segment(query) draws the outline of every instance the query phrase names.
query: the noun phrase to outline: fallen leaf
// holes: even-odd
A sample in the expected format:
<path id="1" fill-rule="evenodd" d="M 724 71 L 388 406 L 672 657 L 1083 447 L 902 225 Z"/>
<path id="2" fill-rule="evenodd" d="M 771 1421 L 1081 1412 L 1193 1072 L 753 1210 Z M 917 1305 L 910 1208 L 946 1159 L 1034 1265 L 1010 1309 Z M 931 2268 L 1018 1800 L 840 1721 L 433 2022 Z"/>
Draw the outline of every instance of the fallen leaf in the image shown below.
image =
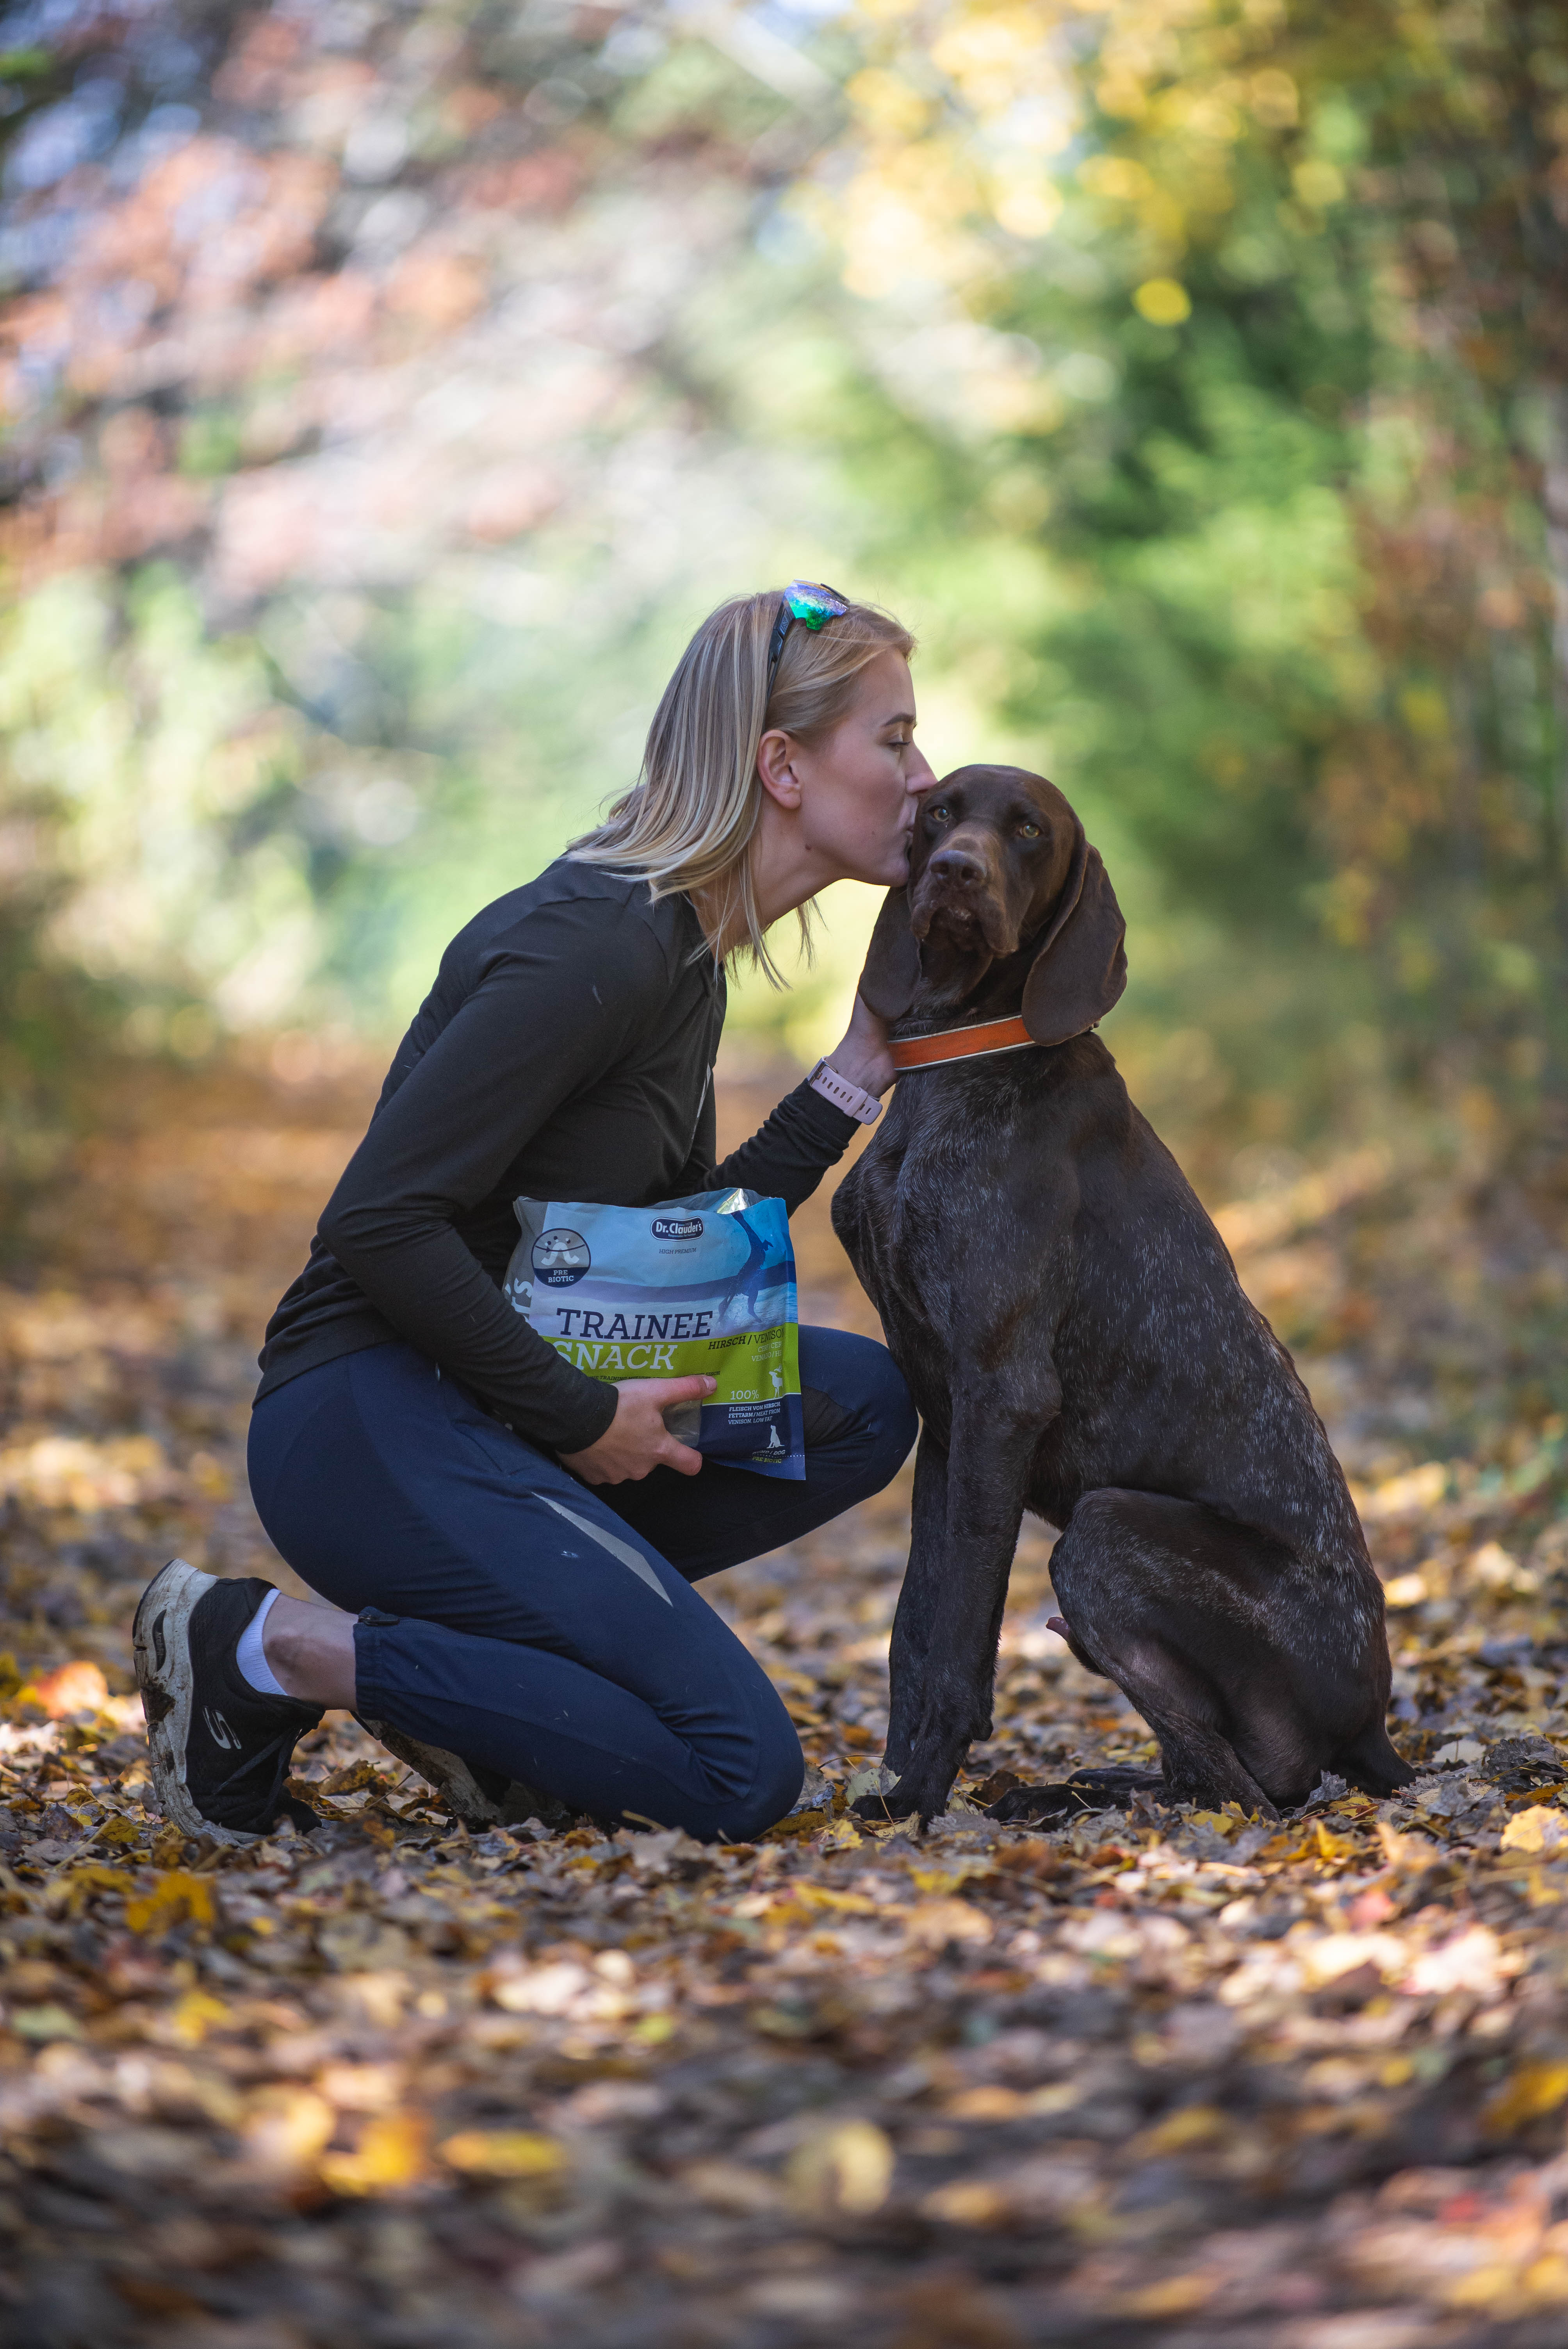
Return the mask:
<path id="1" fill-rule="evenodd" d="M 211 1925 L 215 1918 L 212 1888 L 209 1880 L 186 1870 L 170 1870 L 160 1877 L 150 1893 L 129 1899 L 126 1905 L 126 1924 L 132 1932 L 152 1936 L 187 1920 L 199 1925 Z"/>
<path id="2" fill-rule="evenodd" d="M 990 1941 L 993 1934 L 992 1920 L 974 1904 L 955 1897 L 921 1900 L 907 1912 L 904 1929 L 911 1939 L 920 1945 L 939 1949 L 950 1941 L 982 1943 Z"/>
<path id="3" fill-rule="evenodd" d="M 1503 1830 L 1500 1847 L 1504 1850 L 1517 1850 L 1532 1855 L 1556 1852 L 1568 1841 L 1568 1814 L 1552 1806 L 1536 1805 L 1522 1810 L 1511 1817 Z"/>
<path id="4" fill-rule="evenodd" d="M 441 2159 L 452 2169 L 468 2176 L 509 2178 L 548 2176 L 563 2170 L 568 2165 L 567 2153 L 558 2141 L 542 2134 L 522 2131 L 469 2130 L 448 2137 L 437 2149 Z"/>
<path id="5" fill-rule="evenodd" d="M 894 2166 L 893 2147 L 882 2129 L 865 2119 L 850 2119 L 810 2136 L 791 2155 L 786 2171 L 790 2196 L 805 2213 L 824 2216 L 838 2210 L 851 2216 L 866 2216 L 881 2208 L 889 2194 Z"/>
<path id="6" fill-rule="evenodd" d="M 241 2134 L 253 2163 L 263 2171 L 287 2175 L 312 2166 L 332 2137 L 337 2119 L 332 2105 L 311 2089 L 291 2085 L 263 2087 L 254 2098 Z"/>
<path id="7" fill-rule="evenodd" d="M 981 2180 L 954 2179 L 932 2190 L 923 2198 L 921 2208 L 925 2216 L 945 2224 L 977 2230 L 989 2230 L 1006 2224 L 1012 2207 L 999 2186 Z"/>
<path id="8" fill-rule="evenodd" d="M 13 2009 L 8 2019 L 8 2027 L 16 2036 L 25 2040 L 42 2043 L 63 2039 L 79 2039 L 83 2035 L 80 2023 L 68 2011 L 57 2003 Z"/>
<path id="9" fill-rule="evenodd" d="M 68 1662 L 33 1682 L 33 1696 L 52 1721 L 78 1712 L 100 1710 L 108 1702 L 108 1691 L 104 1673 L 97 1664 L 83 1660 Z"/>
<path id="10" fill-rule="evenodd" d="M 354 2153 L 325 2153 L 319 2165 L 322 2180 L 334 2191 L 347 2196 L 368 2196 L 404 2188 L 413 2183 L 423 2172 L 429 2131 L 428 2119 L 421 2114 L 405 2111 L 379 2115 L 368 2123 Z"/>
<path id="11" fill-rule="evenodd" d="M 1529 2063 L 1516 2069 L 1482 2108 L 1481 2124 L 1491 2136 L 1509 2136 L 1554 2111 L 1568 2099 L 1568 2063 Z"/>

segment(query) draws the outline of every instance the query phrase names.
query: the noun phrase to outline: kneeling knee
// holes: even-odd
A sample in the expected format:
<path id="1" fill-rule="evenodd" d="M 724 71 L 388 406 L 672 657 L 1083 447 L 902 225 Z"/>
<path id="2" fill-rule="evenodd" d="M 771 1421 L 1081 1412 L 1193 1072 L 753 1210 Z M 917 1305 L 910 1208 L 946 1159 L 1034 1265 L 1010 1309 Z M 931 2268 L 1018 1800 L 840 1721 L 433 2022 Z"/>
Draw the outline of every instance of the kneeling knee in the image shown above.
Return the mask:
<path id="1" fill-rule="evenodd" d="M 748 1794 L 727 1806 L 721 1826 L 727 1840 L 749 1841 L 764 1833 L 790 1812 L 803 1787 L 806 1760 L 792 1727 L 786 1722 L 784 1731 L 769 1737 L 760 1759 Z"/>

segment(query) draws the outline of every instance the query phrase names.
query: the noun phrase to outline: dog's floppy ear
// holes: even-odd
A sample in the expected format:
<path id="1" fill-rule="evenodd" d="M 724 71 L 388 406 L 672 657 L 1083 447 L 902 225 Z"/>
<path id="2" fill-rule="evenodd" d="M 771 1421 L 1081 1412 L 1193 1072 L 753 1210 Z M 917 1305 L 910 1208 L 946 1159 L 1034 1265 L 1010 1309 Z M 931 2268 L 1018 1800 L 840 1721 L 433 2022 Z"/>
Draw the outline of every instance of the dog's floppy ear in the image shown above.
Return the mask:
<path id="1" fill-rule="evenodd" d="M 912 1004 L 920 975 L 919 947 L 911 928 L 907 888 L 890 889 L 876 921 L 857 990 L 870 1009 L 890 1024 L 901 1018 Z"/>
<path id="2" fill-rule="evenodd" d="M 1021 1016 L 1035 1042 L 1048 1045 L 1063 1042 L 1097 1023 L 1116 1004 L 1126 986 L 1125 923 L 1099 852 L 1087 843 L 1080 827 L 1072 864 L 1053 919 L 1037 950 L 1024 989 Z"/>

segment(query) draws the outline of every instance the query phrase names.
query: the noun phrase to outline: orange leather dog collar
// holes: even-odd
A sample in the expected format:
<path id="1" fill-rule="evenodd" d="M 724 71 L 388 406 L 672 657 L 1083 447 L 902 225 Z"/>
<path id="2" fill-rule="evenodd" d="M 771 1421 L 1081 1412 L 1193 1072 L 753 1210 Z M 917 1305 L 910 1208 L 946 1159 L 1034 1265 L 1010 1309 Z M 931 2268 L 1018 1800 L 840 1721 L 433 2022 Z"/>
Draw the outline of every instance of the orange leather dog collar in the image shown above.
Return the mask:
<path id="1" fill-rule="evenodd" d="M 892 1041 L 891 1049 L 895 1068 L 900 1074 L 935 1064 L 1012 1050 L 1036 1042 L 1021 1016 L 966 1026 L 921 1038 Z"/>

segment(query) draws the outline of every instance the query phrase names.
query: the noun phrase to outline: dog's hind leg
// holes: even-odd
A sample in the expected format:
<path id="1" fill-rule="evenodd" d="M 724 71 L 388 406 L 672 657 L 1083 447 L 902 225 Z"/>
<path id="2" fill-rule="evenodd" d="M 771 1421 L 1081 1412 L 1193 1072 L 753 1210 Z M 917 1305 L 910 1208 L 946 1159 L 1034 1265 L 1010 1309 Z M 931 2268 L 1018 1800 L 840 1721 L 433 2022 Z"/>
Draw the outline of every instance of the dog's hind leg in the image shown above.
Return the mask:
<path id="1" fill-rule="evenodd" d="M 1273 1817 L 1276 1806 L 1303 1800 L 1337 1740 L 1332 1724 L 1305 1718 L 1288 1664 L 1297 1630 L 1290 1605 L 1281 1600 L 1279 1562 L 1256 1533 L 1199 1505 L 1174 1497 L 1105 1488 L 1082 1496 L 1052 1557 L 1052 1577 L 1075 1655 L 1118 1683 L 1160 1739 L 1164 1782 L 1173 1797 L 1218 1804 L 1233 1801 Z"/>

